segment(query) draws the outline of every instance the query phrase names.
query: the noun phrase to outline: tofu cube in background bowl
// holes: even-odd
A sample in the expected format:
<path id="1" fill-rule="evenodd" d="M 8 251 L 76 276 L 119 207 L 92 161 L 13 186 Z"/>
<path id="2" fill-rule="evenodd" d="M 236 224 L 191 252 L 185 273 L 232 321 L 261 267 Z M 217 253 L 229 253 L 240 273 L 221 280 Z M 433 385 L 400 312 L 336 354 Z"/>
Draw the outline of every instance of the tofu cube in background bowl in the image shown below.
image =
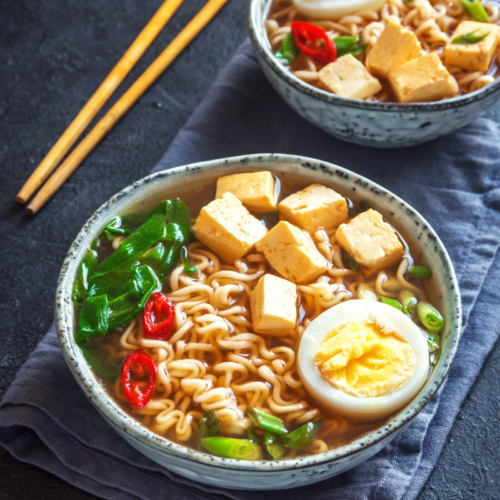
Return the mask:
<path id="1" fill-rule="evenodd" d="M 455 95 L 452 77 L 442 76 L 437 72 L 433 81 L 429 83 L 414 83 L 413 78 L 408 78 L 412 88 L 406 93 L 401 85 L 398 89 L 402 99 L 430 95 L 438 101 L 432 102 L 397 102 L 377 101 L 371 96 L 363 100 L 352 98 L 358 94 L 342 85 L 342 81 L 347 81 L 345 77 L 337 78 L 331 68 L 322 73 L 322 83 L 316 86 L 294 75 L 287 66 L 275 56 L 269 40 L 265 24 L 271 4 L 268 0 L 249 0 L 246 20 L 248 33 L 260 65 L 266 77 L 279 96 L 299 115 L 332 136 L 356 144 L 382 148 L 396 148 L 418 145 L 447 135 L 467 125 L 496 103 L 500 97 L 500 80 L 496 79 L 487 85 L 462 95 Z M 380 81 L 384 87 L 390 89 L 390 83 L 382 82 L 394 67 L 402 66 L 422 56 L 421 45 L 412 31 L 388 21 L 383 34 L 371 49 L 367 59 L 367 68 L 372 77 Z M 492 33 L 477 47 L 469 50 L 477 51 L 477 59 L 484 53 L 489 54 L 495 44 L 494 33 L 500 28 L 494 24 L 484 24 L 483 29 L 491 29 Z M 446 48 L 450 55 L 461 54 L 464 46 L 449 44 Z M 391 56 L 387 55 L 387 47 L 391 48 Z"/>
<path id="2" fill-rule="evenodd" d="M 462 21 L 455 31 L 452 38 L 445 48 L 445 60 L 446 64 L 473 71 L 488 71 L 498 45 L 498 39 L 500 32 L 500 26 L 471 21 Z M 462 37 L 472 34 L 478 38 L 482 38 L 478 42 L 469 44 L 457 43 L 453 43 L 457 37 Z"/>
<path id="3" fill-rule="evenodd" d="M 370 73 L 381 78 L 387 78 L 390 70 L 416 58 L 420 55 L 421 49 L 420 43 L 414 33 L 398 24 L 389 20 L 385 28 L 367 58 L 366 62 L 366 66 Z"/>
<path id="4" fill-rule="evenodd" d="M 452 97 L 458 94 L 459 90 L 456 80 L 450 74 L 443 65 L 439 57 L 436 53 L 431 53 L 412 60 L 391 70 L 388 76 L 392 88 L 400 103 L 420 102 L 427 102 Z"/>

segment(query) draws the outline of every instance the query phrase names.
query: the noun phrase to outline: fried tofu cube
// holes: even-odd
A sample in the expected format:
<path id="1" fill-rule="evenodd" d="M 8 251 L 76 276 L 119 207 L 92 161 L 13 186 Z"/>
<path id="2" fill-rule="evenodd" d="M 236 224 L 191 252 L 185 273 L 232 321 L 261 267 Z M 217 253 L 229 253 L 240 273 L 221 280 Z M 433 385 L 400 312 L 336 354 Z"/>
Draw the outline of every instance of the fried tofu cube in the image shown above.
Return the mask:
<path id="1" fill-rule="evenodd" d="M 444 66 L 436 53 L 430 53 L 409 62 L 390 71 L 389 76 L 389 81 L 398 101 L 402 103 L 415 102 L 431 102 L 457 95 L 459 90 L 457 82 L 450 74 Z"/>
<path id="2" fill-rule="evenodd" d="M 366 66 L 371 74 L 380 78 L 387 78 L 390 70 L 406 63 L 418 57 L 421 51 L 421 45 L 414 33 L 391 20 L 389 20 L 379 38 L 368 55 L 366 61 Z"/>
<path id="3" fill-rule="evenodd" d="M 268 232 L 261 240 L 256 243 L 256 250 L 263 253 L 273 268 L 277 271 L 286 279 L 295 283 L 306 283 L 311 282 L 325 272 L 328 268 L 328 264 L 325 258 L 320 254 L 306 234 L 302 230 L 286 221 L 280 221 L 277 225 Z"/>
<path id="4" fill-rule="evenodd" d="M 382 214 L 370 208 L 368 211 L 362 213 L 346 224 L 342 224 L 338 229 L 335 235 L 336 240 L 342 248 L 349 252 L 362 268 L 364 274 L 371 274 L 394 264 L 403 257 L 405 250 L 395 231 L 392 226 L 383 221 Z"/>
<path id="5" fill-rule="evenodd" d="M 256 242 L 266 234 L 267 230 L 263 224 L 253 216 L 249 212 L 235 196 L 230 193 L 224 193 L 221 199 L 214 200 L 202 209 L 193 229 L 196 238 L 221 257 L 228 263 L 232 263 L 237 259 L 242 257 L 252 250 Z"/>
<path id="6" fill-rule="evenodd" d="M 382 89 L 380 82 L 370 74 L 364 65 L 351 54 L 348 54 L 341 57 L 336 61 L 328 64 L 318 72 L 319 80 L 333 93 L 343 97 L 363 100 L 376 94 Z"/>
<path id="7" fill-rule="evenodd" d="M 500 31 L 500 25 L 471 21 L 462 21 L 458 26 L 455 31 L 452 38 L 445 48 L 445 62 L 447 66 L 456 66 L 471 71 L 487 71 L 490 66 L 498 45 L 498 39 Z M 452 44 L 454 38 L 471 33 L 475 36 L 488 35 L 483 39 L 477 43 L 467 44 Z"/>
<path id="8" fill-rule="evenodd" d="M 262 172 L 257 172 L 237 174 L 221 177 L 218 179 L 217 184 L 216 198 L 220 199 L 225 192 L 230 192 L 240 200 L 247 209 L 256 212 L 267 212 L 276 210 L 277 206 L 276 188 L 274 176 L 270 172 L 264 171 Z"/>
<path id="9" fill-rule="evenodd" d="M 279 203 L 279 209 L 280 217 L 305 230 L 312 234 L 319 228 L 330 229 L 338 226 L 347 220 L 348 214 L 348 208 L 346 199 L 335 191 L 319 184 L 313 184 L 304 189 L 289 196 Z"/>
<path id="10" fill-rule="evenodd" d="M 288 281 L 270 274 L 265 274 L 259 281 L 257 285 L 251 294 L 251 305 L 253 329 L 258 333 L 264 333 L 272 335 L 287 335 L 293 332 L 296 324 L 297 316 L 297 298 L 298 298 L 296 285 Z"/>

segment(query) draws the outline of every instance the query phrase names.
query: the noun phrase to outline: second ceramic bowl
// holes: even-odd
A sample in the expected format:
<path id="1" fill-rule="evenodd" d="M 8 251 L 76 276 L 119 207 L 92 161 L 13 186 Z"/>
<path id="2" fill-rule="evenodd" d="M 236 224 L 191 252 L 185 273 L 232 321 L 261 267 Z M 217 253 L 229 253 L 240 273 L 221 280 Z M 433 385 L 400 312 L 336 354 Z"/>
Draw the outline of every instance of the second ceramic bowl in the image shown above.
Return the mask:
<path id="1" fill-rule="evenodd" d="M 246 22 L 251 42 L 263 71 L 273 87 L 285 102 L 301 116 L 331 135 L 348 142 L 382 148 L 394 148 L 418 145 L 449 134 L 465 126 L 473 121 L 483 112 L 492 106 L 500 97 L 500 79 L 472 93 L 439 102 L 414 104 L 382 103 L 370 102 L 345 98 L 313 87 L 293 75 L 278 62 L 271 51 L 264 24 L 270 0 L 249 0 Z"/>

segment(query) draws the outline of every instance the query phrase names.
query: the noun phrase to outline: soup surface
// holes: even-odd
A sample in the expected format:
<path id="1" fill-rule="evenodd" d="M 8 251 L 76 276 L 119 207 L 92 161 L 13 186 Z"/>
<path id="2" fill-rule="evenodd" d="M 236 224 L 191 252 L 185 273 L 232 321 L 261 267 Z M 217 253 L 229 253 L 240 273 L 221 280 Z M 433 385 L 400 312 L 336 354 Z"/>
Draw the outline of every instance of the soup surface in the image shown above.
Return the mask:
<path id="1" fill-rule="evenodd" d="M 396 262 L 374 272 L 359 263 L 339 242 L 338 227 L 314 227 L 308 231 L 301 230 L 324 263 L 324 269 L 313 279 L 299 283 L 287 282 L 297 296 L 293 303 L 295 322 L 289 329 L 257 333 L 256 306 L 252 303 L 252 294 L 263 277 L 272 276 L 285 281 L 263 253 L 253 246 L 246 254 L 229 262 L 193 236 L 192 224 L 215 199 L 217 178 L 210 183 L 164 194 L 170 199 L 180 198 L 182 202 L 165 202 L 150 212 L 115 217 L 88 251 L 75 284 L 74 301 L 77 312 L 76 340 L 111 395 L 122 408 L 149 429 L 178 443 L 231 458 L 256 459 L 288 458 L 325 452 L 354 440 L 384 424 L 385 420 L 359 422 L 325 408 L 305 390 L 298 373 L 297 356 L 300 339 L 310 323 L 324 312 L 343 302 L 358 299 L 383 301 L 403 311 L 422 327 L 429 327 L 416 312 L 415 303 L 428 304 L 432 299 L 425 286 L 430 270 L 417 264 L 403 237 L 390 226 L 402 248 Z M 282 210 L 265 212 L 246 203 L 248 216 L 256 219 L 271 232 L 284 217 Z M 275 205 L 310 185 L 273 178 Z M 344 227 L 357 217 L 373 212 L 365 201 L 355 203 L 334 193 L 346 206 Z M 439 353 L 439 336 L 427 330 L 431 360 L 435 362 Z M 443 321 L 433 308 L 441 322 L 433 331 L 442 331 Z M 216 440 L 224 436 L 234 440 L 222 443 Z M 209 437 L 216 438 L 215 443 L 201 441 Z M 197 222 L 193 232 L 202 236 Z M 224 237 L 223 233 L 215 235 L 215 242 Z M 254 448 L 246 449 L 244 444 L 255 443 Z M 159 225 L 164 230 L 151 236 Z M 266 416 L 277 417 L 267 423 Z M 156 217 L 160 223 L 151 225 Z M 268 296 L 264 300 L 277 300 Z"/>
<path id="2" fill-rule="evenodd" d="M 352 12 L 339 18 L 332 17 L 329 9 L 317 9 L 313 20 L 307 7 L 321 2 L 312 0 L 272 0 L 265 23 L 271 49 L 291 73 L 312 86 L 346 97 L 379 102 L 427 102 L 436 101 L 472 92 L 494 81 L 498 76 L 498 28 L 500 9 L 496 2 L 474 0 L 478 11 L 468 11 L 463 7 L 468 0 L 388 0 L 379 8 Z M 336 49 L 336 56 L 328 49 L 331 39 Z M 327 1 L 323 5 L 334 5 L 335 1 Z M 423 57 L 435 53 L 439 58 Z M 313 30 L 318 27 L 323 34 Z M 295 21 L 299 23 L 291 30 Z"/>

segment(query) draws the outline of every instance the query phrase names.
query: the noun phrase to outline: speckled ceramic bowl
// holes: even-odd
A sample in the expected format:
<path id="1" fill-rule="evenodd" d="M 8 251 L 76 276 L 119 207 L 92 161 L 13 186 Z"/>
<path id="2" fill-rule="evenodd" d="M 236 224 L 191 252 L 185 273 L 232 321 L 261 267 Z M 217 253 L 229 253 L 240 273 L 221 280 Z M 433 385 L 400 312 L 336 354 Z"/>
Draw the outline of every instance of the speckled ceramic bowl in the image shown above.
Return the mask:
<path id="1" fill-rule="evenodd" d="M 273 87 L 289 106 L 301 116 L 331 135 L 346 141 L 363 145 L 384 148 L 406 147 L 424 143 L 448 134 L 469 124 L 500 98 L 500 79 L 481 89 L 466 95 L 434 103 L 406 104 L 369 102 L 341 97 L 314 87 L 297 78 L 281 65 L 272 54 L 264 25 L 270 0 L 249 0 L 247 11 L 247 29 L 253 46 L 263 71 Z"/>
<path id="2" fill-rule="evenodd" d="M 371 457 L 401 433 L 433 396 L 445 378 L 456 351 L 461 329 L 461 304 L 456 278 L 448 255 L 438 237 L 426 221 L 403 201 L 380 186 L 341 167 L 311 159 L 292 156 L 267 154 L 223 159 L 180 167 L 149 176 L 124 189 L 99 208 L 81 230 L 71 247 L 61 271 L 55 305 L 56 328 L 62 351 L 72 372 L 85 394 L 112 428 L 138 450 L 151 459 L 182 476 L 213 486 L 243 489 L 280 489 L 301 486 L 319 481 L 346 471 Z M 263 169 L 270 170 L 277 176 L 292 176 L 299 181 L 324 183 L 356 201 L 363 198 L 384 214 L 394 214 L 389 221 L 398 229 L 402 229 L 414 253 L 421 254 L 434 271 L 432 284 L 438 292 L 439 306 L 446 320 L 446 329 L 443 334 L 442 355 L 436 368 L 418 397 L 385 426 L 355 442 L 324 454 L 284 461 L 243 462 L 216 457 L 181 446 L 151 432 L 129 416 L 110 398 L 86 361 L 74 340 L 74 312 L 71 295 L 79 265 L 87 248 L 112 216 L 151 206 L 165 197 L 165 191 L 174 189 L 181 198 L 184 189 L 191 184 L 204 183 L 217 176 Z"/>

